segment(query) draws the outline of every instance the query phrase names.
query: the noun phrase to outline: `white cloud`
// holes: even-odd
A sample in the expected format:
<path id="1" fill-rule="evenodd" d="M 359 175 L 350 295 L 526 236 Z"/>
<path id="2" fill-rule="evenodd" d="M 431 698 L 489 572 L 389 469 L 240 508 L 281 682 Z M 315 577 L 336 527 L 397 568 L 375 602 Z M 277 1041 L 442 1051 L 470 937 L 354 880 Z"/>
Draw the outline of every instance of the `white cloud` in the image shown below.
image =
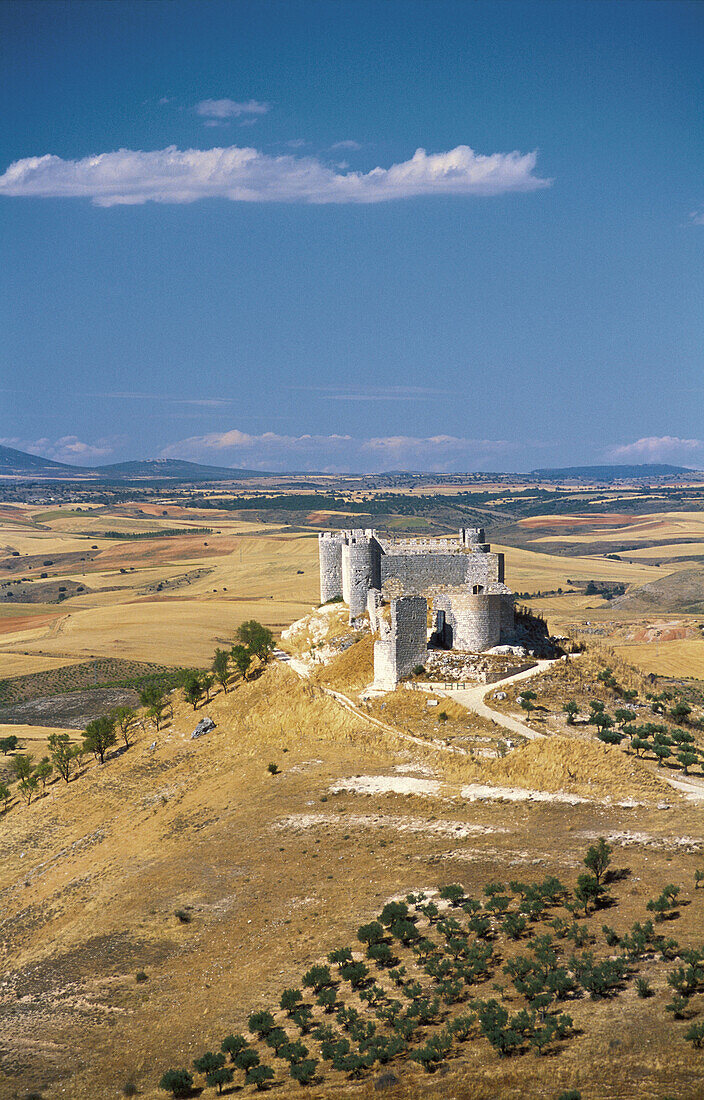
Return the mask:
<path id="1" fill-rule="evenodd" d="M 57 461 L 80 465 L 88 465 L 97 460 L 113 453 L 114 447 L 109 440 L 99 440 L 92 445 L 80 440 L 76 435 L 68 435 L 53 441 L 47 438 L 43 438 L 36 440 L 25 440 L 18 438 L 4 438 L 0 439 L 1 444 Z"/>
<path id="2" fill-rule="evenodd" d="M 697 439 L 687 439 L 671 436 L 651 437 L 642 438 L 628 444 L 614 445 L 608 449 L 608 457 L 615 459 L 623 459 L 650 462 L 669 461 L 673 460 L 684 464 L 704 458 L 704 441 Z"/>
<path id="3" fill-rule="evenodd" d="M 291 388 L 319 394 L 322 399 L 327 400 L 358 401 L 422 401 L 443 398 L 456 393 L 456 391 L 432 387 L 404 386 L 353 388 L 342 390 L 336 387 L 312 386 L 292 386 Z"/>
<path id="4" fill-rule="evenodd" d="M 228 464 L 258 469 L 375 472 L 393 469 L 429 470 L 435 472 L 497 467 L 506 455 L 518 449 L 516 444 L 499 440 L 477 440 L 444 435 L 423 438 L 404 436 L 357 438 L 347 435 L 283 435 L 270 432 L 254 435 L 234 429 L 187 438 L 162 449 L 161 458 L 186 458 L 207 463 Z"/>
<path id="5" fill-rule="evenodd" d="M 699 211 L 691 212 L 690 216 L 692 223 L 696 225 L 704 225 L 704 210 Z"/>
<path id="6" fill-rule="evenodd" d="M 237 102 L 227 98 L 221 99 L 207 99 L 198 103 L 195 108 L 196 113 L 201 117 L 212 120 L 224 120 L 246 116 L 260 116 L 268 112 L 270 108 L 268 104 L 251 99 L 246 102 Z"/>
<path id="7" fill-rule="evenodd" d="M 349 150 L 353 151 L 362 149 L 361 144 L 353 140 L 349 139 L 336 142 L 330 146 L 330 150 Z"/>
<path id="8" fill-rule="evenodd" d="M 34 197 L 89 197 L 95 205 L 142 204 L 146 202 L 187 203 L 211 196 L 246 202 L 345 203 L 371 203 L 428 195 L 466 195 L 489 196 L 512 192 L 526 192 L 549 186 L 552 181 L 534 176 L 537 153 L 497 153 L 484 156 L 463 145 L 445 153 L 429 154 L 419 148 L 410 160 L 385 168 L 377 167 L 368 172 L 338 172 L 315 157 L 272 156 L 251 148 L 236 147 L 180 150 L 173 146 L 153 152 L 122 150 L 71 161 L 50 154 L 22 159 L 12 164 L 0 178 L 0 195 Z"/>

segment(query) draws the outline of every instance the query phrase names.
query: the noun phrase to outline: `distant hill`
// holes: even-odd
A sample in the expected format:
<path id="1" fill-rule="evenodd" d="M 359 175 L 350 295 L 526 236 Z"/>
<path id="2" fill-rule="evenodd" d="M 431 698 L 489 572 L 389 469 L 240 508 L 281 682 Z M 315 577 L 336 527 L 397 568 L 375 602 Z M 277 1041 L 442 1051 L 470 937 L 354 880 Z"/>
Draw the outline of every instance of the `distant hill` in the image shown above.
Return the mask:
<path id="1" fill-rule="evenodd" d="M 136 479 L 155 478 L 172 478 L 182 480 L 219 480 L 242 477 L 263 476 L 262 472 L 248 469 L 210 466 L 177 459 L 149 459 L 98 466 L 94 471 L 102 478 Z"/>
<path id="2" fill-rule="evenodd" d="M 636 465 L 607 465 L 581 466 L 557 468 L 542 468 L 531 471 L 532 475 L 555 480 L 575 479 L 608 481 L 622 479 L 642 479 L 688 474 L 696 472 L 690 468 L 665 464 L 640 464 Z"/>
<path id="3" fill-rule="evenodd" d="M 204 465 L 177 459 L 150 459 L 104 465 L 95 467 L 77 466 L 56 461 L 0 445 L 0 476 L 28 479 L 57 480 L 126 481 L 134 480 L 169 479 L 184 481 L 203 481 L 237 479 L 268 475 L 261 471 Z"/>
<path id="4" fill-rule="evenodd" d="M 0 446 L 0 475 L 24 477 L 55 478 L 65 478 L 88 475 L 92 472 L 81 467 L 74 466 L 24 452 L 10 447 Z"/>
<path id="5" fill-rule="evenodd" d="M 700 614 L 704 613 L 704 569 L 687 569 L 663 577 L 631 590 L 626 594 L 613 600 L 611 607 L 637 612 L 668 611 L 666 612 Z"/>

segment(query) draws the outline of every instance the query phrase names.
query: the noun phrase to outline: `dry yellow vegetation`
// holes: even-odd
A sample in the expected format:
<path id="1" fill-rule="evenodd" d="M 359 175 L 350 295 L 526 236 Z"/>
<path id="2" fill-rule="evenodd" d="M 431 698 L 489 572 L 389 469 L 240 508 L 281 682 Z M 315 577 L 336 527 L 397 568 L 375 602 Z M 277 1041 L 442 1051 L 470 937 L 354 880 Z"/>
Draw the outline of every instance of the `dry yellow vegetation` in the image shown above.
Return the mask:
<path id="1" fill-rule="evenodd" d="M 663 570 L 655 566 L 607 559 L 600 555 L 567 557 L 507 546 L 496 545 L 492 548 L 505 554 L 506 576 L 512 588 L 518 591 L 555 590 L 559 587 L 568 588 L 568 579 L 582 582 L 594 579 L 621 582 L 631 585 L 640 585 L 659 578 L 663 575 Z M 668 570 L 674 572 L 681 567 L 679 562 Z M 596 602 L 593 596 L 591 602 Z"/>
<path id="2" fill-rule="evenodd" d="M 552 736 L 523 745 L 503 759 L 487 763 L 487 773 L 493 783 L 555 792 L 564 791 L 581 797 L 618 800 L 637 799 L 679 801 L 677 794 L 642 761 L 633 756 L 626 756 L 620 748 L 608 746 L 593 740 L 588 741 L 558 736 Z"/>
<path id="3" fill-rule="evenodd" d="M 700 638 L 684 638 L 667 641 L 655 641 L 645 644 L 629 644 L 619 647 L 619 651 L 625 660 L 636 666 L 645 673 L 669 677 L 704 680 L 704 640 Z"/>
<path id="4" fill-rule="evenodd" d="M 231 641 L 240 622 L 253 617 L 277 631 L 304 613 L 318 598 L 317 542 L 314 536 L 264 528 L 262 524 L 234 521 L 216 512 L 161 516 L 125 516 L 121 511 L 88 515 L 62 509 L 57 513 L 25 508 L 27 524 L 18 532 L 16 519 L 0 518 L 0 541 L 31 560 L 22 573 L 36 580 L 46 571 L 52 580 L 64 578 L 85 585 L 87 591 L 56 604 L 0 604 L 0 656 L 29 652 L 27 671 L 31 671 L 31 658 L 56 657 L 78 660 L 103 655 L 177 665 L 207 664 L 216 646 Z M 94 530 L 153 533 L 155 538 L 110 540 L 92 535 Z M 159 537 L 159 530 L 190 529 L 193 534 Z M 92 532 L 78 537 L 77 530 Z"/>
<path id="5" fill-rule="evenodd" d="M 610 542 L 637 547 L 638 543 L 649 541 L 664 542 L 675 539 L 701 543 L 704 539 L 704 512 L 690 511 L 684 512 L 664 511 L 650 514 L 624 515 L 621 522 L 610 522 L 597 513 L 588 517 L 592 528 L 588 536 L 578 530 L 584 520 L 578 513 L 562 517 L 551 515 L 537 516 L 521 521 L 521 526 L 535 532 L 534 543 L 546 542 L 581 543 L 591 538 L 603 542 Z M 558 533 L 552 530 L 556 523 L 564 523 L 565 533 Z M 541 526 L 551 527 L 550 535 L 539 535 Z M 629 550 L 623 550 L 622 554 L 628 554 Z"/>
<path id="6" fill-rule="evenodd" d="M 101 767 L 91 763 L 71 785 L 56 781 L 38 801 L 1 815 L 4 983 L 0 990 L 0 1096 L 5 1100 L 35 1090 L 76 1100 L 108 1100 L 132 1081 L 146 1100 L 157 1100 L 160 1073 L 218 1047 L 224 1035 L 244 1029 L 250 1010 L 275 1006 L 282 988 L 299 986 L 303 972 L 335 947 L 354 942 L 356 927 L 372 918 L 388 898 L 458 880 L 474 895 L 495 879 L 555 876 L 574 883 L 586 847 L 596 835 L 635 837 L 613 859 L 629 878 L 607 920 L 621 932 L 645 915 L 645 902 L 668 882 L 689 883 L 699 858 L 677 838 L 701 834 L 699 813 L 683 801 L 671 809 L 603 805 L 467 803 L 459 796 L 456 763 L 446 772 L 442 754 L 388 738 L 286 669 L 275 665 L 254 681 L 217 695 L 205 709 L 218 728 L 194 742 L 189 736 L 199 714 L 176 698 L 173 721 L 158 734 L 138 733 L 136 744 Z M 481 1039 L 463 1046 L 442 1075 L 428 1076 L 413 1062 L 393 1063 L 395 1097 L 522 1098 L 581 1086 L 584 1095 L 617 1100 L 636 1078 L 653 1095 L 696 1095 L 701 1056 L 682 1041 L 682 1028 L 663 1025 L 667 964 L 654 964 L 656 996 L 645 1003 L 627 994 L 613 1000 L 570 1002 L 578 1034 L 555 1058 L 499 1059 Z M 359 775 L 433 775 L 443 783 L 443 796 L 332 794 L 333 785 Z M 359 1083 L 326 1068 L 325 1081 L 304 1092 L 286 1077 L 280 1061 L 269 1058 L 277 1067 L 276 1096 L 372 1099 L 380 1070 Z M 555 759 L 530 746 L 515 771 L 504 761 L 468 768 L 466 779 L 510 779 L 545 775 L 547 784 L 561 780 Z M 679 942 L 699 942 L 702 908 L 696 895 L 676 923 Z M 584 769 L 595 768 L 593 753 L 578 757 Z M 272 761 L 282 770 L 274 777 L 266 769 Z"/>

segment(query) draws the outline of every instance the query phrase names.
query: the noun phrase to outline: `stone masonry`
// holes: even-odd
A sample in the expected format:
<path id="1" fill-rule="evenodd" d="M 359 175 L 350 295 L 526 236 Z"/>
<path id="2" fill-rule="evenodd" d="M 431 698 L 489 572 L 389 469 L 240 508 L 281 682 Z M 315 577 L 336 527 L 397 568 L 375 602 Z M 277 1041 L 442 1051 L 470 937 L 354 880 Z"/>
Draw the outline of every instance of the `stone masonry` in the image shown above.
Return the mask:
<path id="1" fill-rule="evenodd" d="M 410 674 L 415 667 L 425 663 L 427 651 L 427 600 L 421 596 L 409 596 L 391 600 L 389 620 L 380 616 L 378 620 L 379 637 L 374 644 L 374 673 L 375 683 L 386 690 L 393 690 L 399 681 Z"/>
<path id="2" fill-rule="evenodd" d="M 375 681 L 387 686 L 408 675 L 416 665 L 425 663 L 429 635 L 434 646 L 479 653 L 511 640 L 514 628 L 514 595 L 504 583 L 504 554 L 492 553 L 482 528 L 462 528 L 457 539 L 382 539 L 374 529 L 359 529 L 319 534 L 320 585 L 321 603 L 340 598 L 349 607 L 350 621 L 368 612 L 373 632 L 379 636 L 374 649 Z M 430 603 L 435 625 L 427 632 L 427 610 Z"/>

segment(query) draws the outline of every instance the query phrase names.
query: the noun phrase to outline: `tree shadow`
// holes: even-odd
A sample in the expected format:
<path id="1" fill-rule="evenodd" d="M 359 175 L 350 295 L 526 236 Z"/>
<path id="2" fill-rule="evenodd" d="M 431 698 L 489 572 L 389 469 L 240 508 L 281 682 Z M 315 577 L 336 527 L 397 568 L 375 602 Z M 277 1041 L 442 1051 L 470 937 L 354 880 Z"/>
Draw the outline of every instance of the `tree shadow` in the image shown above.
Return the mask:
<path id="1" fill-rule="evenodd" d="M 626 867 L 606 871 L 603 877 L 604 885 L 608 885 L 628 879 L 631 875 L 631 869 Z"/>

